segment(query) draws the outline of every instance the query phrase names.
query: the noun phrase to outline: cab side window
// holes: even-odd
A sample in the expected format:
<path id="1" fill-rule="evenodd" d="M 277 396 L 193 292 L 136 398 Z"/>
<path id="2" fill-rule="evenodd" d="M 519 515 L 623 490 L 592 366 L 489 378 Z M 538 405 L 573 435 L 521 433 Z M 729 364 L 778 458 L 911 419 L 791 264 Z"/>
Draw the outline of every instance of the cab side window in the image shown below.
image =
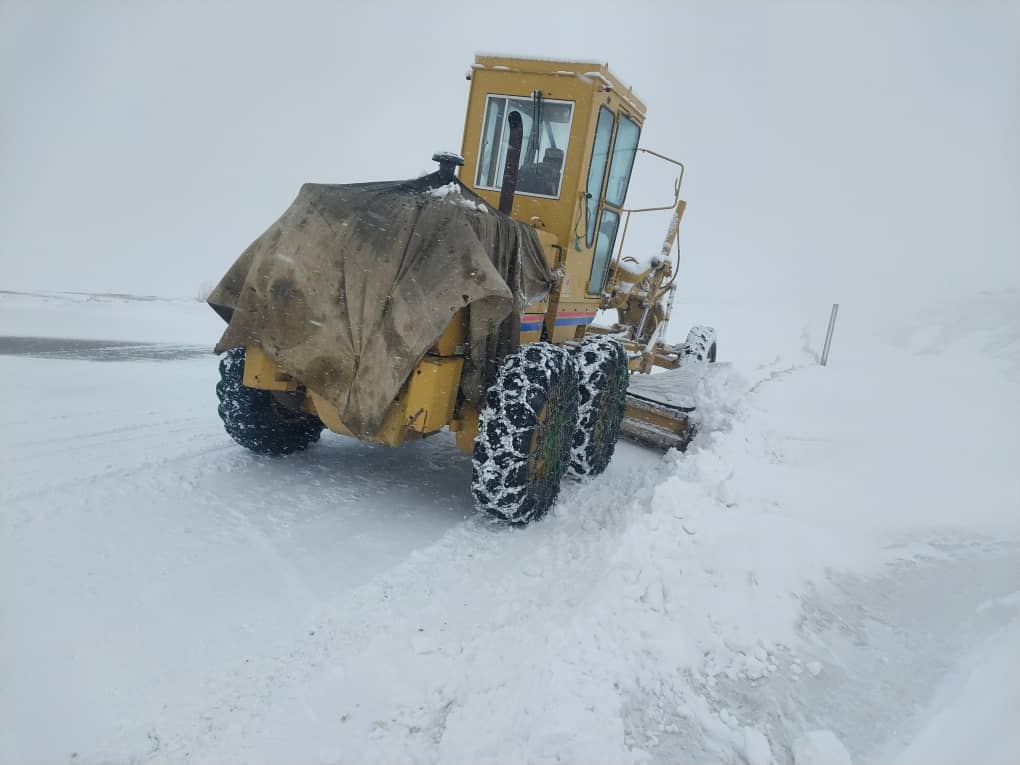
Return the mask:
<path id="1" fill-rule="evenodd" d="M 612 160 L 610 165 L 608 182 L 606 188 L 606 203 L 617 208 L 623 207 L 635 158 L 640 132 L 639 126 L 625 115 L 621 115 L 614 145 Z"/>
<path id="2" fill-rule="evenodd" d="M 594 241 L 598 214 L 602 199 L 602 191 L 608 161 L 614 123 L 614 116 L 611 110 L 601 106 L 598 118 L 592 154 L 587 181 L 586 238 L 586 246 L 591 247 Z"/>
<path id="3" fill-rule="evenodd" d="M 592 196 L 588 200 L 588 246 L 592 243 L 592 220 L 601 206 L 601 213 L 594 238 L 595 248 L 588 287 L 588 294 L 597 295 L 602 292 L 608 273 L 609 261 L 613 251 L 619 227 L 622 207 L 625 201 L 640 135 L 640 127 L 626 115 L 621 114 L 612 146 L 607 178 L 605 178 L 605 159 L 601 163 L 599 177 L 604 179 L 605 193 L 601 205 Z M 597 156 L 600 150 L 599 132 L 602 128 L 604 113 L 608 113 L 609 132 L 612 133 L 613 114 L 603 106 L 597 124 L 595 146 L 593 153 L 592 168 L 589 172 L 589 194 L 592 194 L 592 178 Z M 598 189 L 601 195 L 601 183 Z M 608 156 L 608 139 L 606 139 Z"/>

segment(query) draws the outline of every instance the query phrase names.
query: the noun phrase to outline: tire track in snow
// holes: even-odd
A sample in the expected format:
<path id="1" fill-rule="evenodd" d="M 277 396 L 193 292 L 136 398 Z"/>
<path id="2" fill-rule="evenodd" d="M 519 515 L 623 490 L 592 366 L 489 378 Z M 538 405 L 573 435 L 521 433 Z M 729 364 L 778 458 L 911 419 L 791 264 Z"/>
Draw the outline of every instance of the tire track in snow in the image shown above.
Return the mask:
<path id="1" fill-rule="evenodd" d="M 625 445 L 620 452 L 628 452 L 607 485 L 600 480 L 567 484 L 552 516 L 523 530 L 510 529 L 476 516 L 451 530 L 436 543 L 412 553 L 406 561 L 329 606 L 307 636 L 288 651 L 251 660 L 208 683 L 204 694 L 215 700 L 207 712 L 191 711 L 191 721 L 201 717 L 200 730 L 187 727 L 174 732 L 160 731 L 164 746 L 149 761 L 172 761 L 187 750 L 193 758 L 237 757 L 237 746 L 256 759 L 274 757 L 261 748 L 260 732 L 280 725 L 275 714 L 319 708 L 324 697 L 339 710 L 334 721 L 315 713 L 285 722 L 289 726 L 342 724 L 345 737 L 357 726 L 365 739 L 381 747 L 358 750 L 345 745 L 343 759 L 405 760 L 405 744 L 435 749 L 443 739 L 444 724 L 471 694 L 472 667 L 486 663 L 484 644 L 493 631 L 504 640 L 509 633 L 526 633 L 539 621 L 555 621 L 554 611 L 586 608 L 599 584 L 601 570 L 625 524 L 623 507 L 642 491 L 656 468 L 647 465 L 649 452 Z M 432 666 L 436 677 L 448 677 L 431 690 L 413 670 L 419 661 Z M 404 688 L 403 699 L 378 694 L 382 687 Z M 529 613 L 526 604 L 541 605 L 541 614 Z M 542 593 L 562 588 L 545 604 Z M 453 629 L 456 644 L 443 644 Z M 399 675 L 411 671 L 411 687 Z M 378 737 L 394 736 L 392 748 Z M 507 681 L 515 671 L 507 665 Z M 521 618 L 530 625 L 522 631 Z"/>
<path id="2" fill-rule="evenodd" d="M 33 521 L 43 520 L 46 514 L 39 512 L 41 505 L 39 501 L 51 496 L 59 496 L 76 487 L 90 486 L 106 481 L 122 480 L 128 485 L 135 485 L 140 474 L 152 474 L 174 465 L 199 460 L 210 455 L 234 450 L 234 444 L 220 444 L 189 449 L 176 455 L 141 459 L 125 467 L 111 465 L 105 459 L 103 467 L 96 468 L 90 467 L 87 473 L 63 480 L 51 481 L 45 484 L 22 490 L 14 490 L 3 495 L 3 499 L 12 511 L 16 505 L 33 501 L 33 506 L 24 508 L 24 516 L 31 515 Z M 180 484 L 180 476 L 169 476 L 164 479 L 154 481 L 153 486 Z M 202 471 L 215 470 L 215 466 L 205 465 Z M 48 477 L 51 473 L 43 468 L 39 471 Z"/>
<path id="3" fill-rule="evenodd" d="M 85 439 L 90 440 L 97 439 L 101 443 L 124 443 L 123 435 L 134 434 L 141 432 L 141 436 L 150 436 L 152 430 L 157 429 L 160 434 L 183 432 L 188 429 L 197 431 L 201 430 L 206 431 L 210 430 L 208 416 L 193 416 L 189 417 L 176 417 L 170 419 L 123 425 L 117 427 L 75 434 L 75 438 L 81 440 Z M 44 438 L 23 440 L 19 441 L 19 450 L 23 450 L 27 447 L 44 446 L 47 450 L 55 444 L 59 446 L 67 446 L 67 437 L 63 435 L 54 435 Z M 179 427 L 169 430 L 165 429 L 167 425 L 188 423 L 187 427 Z M 71 450 L 75 447 L 68 446 L 67 450 Z M 110 412 L 102 412 L 104 416 Z"/>

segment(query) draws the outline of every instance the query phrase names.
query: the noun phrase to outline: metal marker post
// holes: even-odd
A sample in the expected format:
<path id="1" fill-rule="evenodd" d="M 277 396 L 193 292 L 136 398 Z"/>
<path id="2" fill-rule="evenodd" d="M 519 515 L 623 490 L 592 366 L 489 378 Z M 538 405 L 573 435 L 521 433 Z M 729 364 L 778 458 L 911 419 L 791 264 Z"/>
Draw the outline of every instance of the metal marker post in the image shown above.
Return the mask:
<path id="1" fill-rule="evenodd" d="M 839 304 L 833 304 L 824 345 L 820 362 L 823 367 L 827 364 L 830 348 L 838 311 Z"/>

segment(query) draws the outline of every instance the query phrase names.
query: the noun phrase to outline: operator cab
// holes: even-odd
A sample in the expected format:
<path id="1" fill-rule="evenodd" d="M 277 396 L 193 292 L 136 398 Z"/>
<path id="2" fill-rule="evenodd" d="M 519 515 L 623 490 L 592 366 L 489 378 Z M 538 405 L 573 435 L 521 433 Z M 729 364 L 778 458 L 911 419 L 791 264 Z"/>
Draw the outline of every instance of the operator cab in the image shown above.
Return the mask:
<path id="1" fill-rule="evenodd" d="M 521 149 L 512 207 L 512 216 L 555 238 L 546 250 L 550 266 L 567 268 L 560 302 L 586 303 L 601 299 L 605 289 L 645 113 L 645 104 L 602 63 L 553 61 L 477 55 L 470 77 L 471 86 L 461 153 L 465 160 L 461 179 L 494 206 L 498 207 L 510 144 L 511 116 L 516 112 L 522 123 Z"/>

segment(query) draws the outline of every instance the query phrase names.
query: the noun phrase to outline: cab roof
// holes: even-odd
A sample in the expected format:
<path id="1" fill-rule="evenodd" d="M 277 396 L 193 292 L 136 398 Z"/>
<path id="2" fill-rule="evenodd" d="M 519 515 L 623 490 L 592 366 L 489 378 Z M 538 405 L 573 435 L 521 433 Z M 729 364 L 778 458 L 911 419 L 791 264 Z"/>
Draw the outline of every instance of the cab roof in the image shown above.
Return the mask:
<path id="1" fill-rule="evenodd" d="M 479 69 L 515 72 L 519 73 L 567 76 L 600 81 L 627 102 L 643 118 L 646 114 L 646 106 L 633 90 L 609 70 L 608 63 L 547 58 L 534 58 L 493 54 L 476 54 L 473 69 Z"/>

